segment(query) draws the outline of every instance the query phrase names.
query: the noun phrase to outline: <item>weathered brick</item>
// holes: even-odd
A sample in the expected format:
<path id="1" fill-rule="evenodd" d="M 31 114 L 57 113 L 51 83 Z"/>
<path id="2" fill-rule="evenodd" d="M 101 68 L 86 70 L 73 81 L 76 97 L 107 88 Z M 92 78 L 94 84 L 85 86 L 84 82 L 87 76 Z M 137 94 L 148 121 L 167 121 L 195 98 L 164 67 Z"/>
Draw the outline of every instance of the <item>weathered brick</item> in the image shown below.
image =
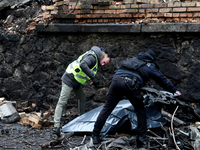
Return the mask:
<path id="1" fill-rule="evenodd" d="M 160 7 L 166 8 L 167 6 L 167 4 L 165 3 L 163 4 L 154 4 L 154 7 L 157 8 L 162 8 Z"/>
<path id="2" fill-rule="evenodd" d="M 152 17 L 152 14 L 150 13 L 146 13 L 146 17 Z"/>
<path id="3" fill-rule="evenodd" d="M 195 13 L 194 12 L 193 17 L 200 17 L 200 13 Z"/>
<path id="4" fill-rule="evenodd" d="M 138 9 L 125 9 L 124 12 L 127 13 L 133 13 L 138 12 Z"/>
<path id="5" fill-rule="evenodd" d="M 92 23 L 92 19 L 87 19 L 88 24 L 89 23 Z"/>
<path id="6" fill-rule="evenodd" d="M 109 22 L 114 22 L 116 20 L 112 19 L 108 19 Z"/>
<path id="7" fill-rule="evenodd" d="M 164 13 L 164 17 L 172 17 L 174 15 L 171 13 Z"/>
<path id="8" fill-rule="evenodd" d="M 167 21 L 171 22 L 173 20 L 170 18 L 165 18 L 165 21 Z"/>
<path id="9" fill-rule="evenodd" d="M 196 2 L 184 2 L 186 3 L 182 2 L 182 6 L 185 7 L 189 7 L 197 5 L 196 4 Z"/>
<path id="10" fill-rule="evenodd" d="M 108 19 L 103 19 L 103 22 L 108 22 Z"/>
<path id="11" fill-rule="evenodd" d="M 149 2 L 149 0 L 136 0 L 136 3 L 139 4 L 148 4 Z"/>
<path id="12" fill-rule="evenodd" d="M 200 8 L 190 7 L 192 8 L 187 8 L 187 11 L 190 12 L 200 11 Z"/>
<path id="13" fill-rule="evenodd" d="M 74 10 L 73 13 L 76 14 L 80 14 L 82 12 L 79 10 Z"/>
<path id="14" fill-rule="evenodd" d="M 161 8 L 160 7 L 159 12 L 172 12 L 172 8 Z"/>
<path id="15" fill-rule="evenodd" d="M 115 14 L 116 12 L 116 10 L 105 10 L 105 13 L 110 13 Z"/>
<path id="16" fill-rule="evenodd" d="M 180 22 L 187 22 L 187 18 L 180 18 Z"/>
<path id="17" fill-rule="evenodd" d="M 168 6 L 166 7 L 180 7 L 181 6 L 181 2 L 176 2 L 174 3 L 168 3 Z"/>
<path id="18" fill-rule="evenodd" d="M 158 14 L 157 12 L 157 17 L 164 17 L 164 13 L 163 12 L 159 12 Z"/>
<path id="19" fill-rule="evenodd" d="M 158 8 L 154 8 L 152 9 L 146 9 L 146 12 L 158 12 Z"/>
<path id="20" fill-rule="evenodd" d="M 112 1 L 112 5 L 122 5 L 122 2 L 120 1 Z"/>
<path id="21" fill-rule="evenodd" d="M 82 12 L 80 13 L 87 14 L 91 13 L 91 10 L 89 9 L 88 9 L 79 10 Z"/>
<path id="22" fill-rule="evenodd" d="M 174 23 L 175 22 L 179 22 L 181 20 L 178 18 L 173 18 Z"/>
<path id="23" fill-rule="evenodd" d="M 186 12 L 186 8 L 173 8 L 173 12 Z"/>
<path id="24" fill-rule="evenodd" d="M 200 6 L 200 2 L 196 2 L 196 6 L 199 7 Z"/>
<path id="25" fill-rule="evenodd" d="M 119 14 L 124 13 L 126 11 L 124 10 L 116 10 L 116 13 Z"/>
<path id="26" fill-rule="evenodd" d="M 200 18 L 192 18 L 198 22 L 200 22 Z"/>
<path id="27" fill-rule="evenodd" d="M 178 16 L 179 18 L 179 13 L 173 13 L 173 17 L 177 18 Z"/>
<path id="28" fill-rule="evenodd" d="M 110 4 L 109 9 L 121 9 L 121 5 L 111 5 Z"/>
<path id="29" fill-rule="evenodd" d="M 103 19 L 98 19 L 98 22 L 103 22 Z"/>
<path id="30" fill-rule="evenodd" d="M 130 3 L 134 3 L 135 0 L 123 0 L 123 3 L 127 4 Z"/>
<path id="31" fill-rule="evenodd" d="M 143 4 L 142 3 L 141 8 L 153 8 L 154 6 L 154 4 Z"/>
<path id="32" fill-rule="evenodd" d="M 131 5 L 130 4 L 126 4 L 125 7 L 126 8 L 131 8 Z"/>
<path id="33" fill-rule="evenodd" d="M 75 19 L 74 21 L 75 23 L 79 23 L 79 19 Z"/>
<path id="34" fill-rule="evenodd" d="M 137 4 L 131 4 L 131 8 L 139 8 L 139 5 Z"/>
<path id="35" fill-rule="evenodd" d="M 125 5 L 121 5 L 121 9 L 125 9 L 127 7 Z"/>
<path id="36" fill-rule="evenodd" d="M 193 18 L 187 18 L 188 23 L 189 22 L 192 22 Z"/>
<path id="37" fill-rule="evenodd" d="M 134 13 L 133 12 L 132 17 L 137 18 L 139 16 L 138 13 Z"/>
<path id="38" fill-rule="evenodd" d="M 108 9 L 109 9 L 109 6 L 98 6 L 98 9 L 105 9 L 103 10 Z"/>
<path id="39" fill-rule="evenodd" d="M 115 22 L 120 22 L 120 19 L 115 19 Z"/>
<path id="40" fill-rule="evenodd" d="M 138 14 L 139 17 L 141 18 L 146 16 L 143 12 L 142 14 Z"/>
<path id="41" fill-rule="evenodd" d="M 188 17 L 193 17 L 193 13 L 187 13 Z"/>
<path id="42" fill-rule="evenodd" d="M 97 19 L 92 19 L 92 22 L 96 23 L 97 21 Z"/>
<path id="43" fill-rule="evenodd" d="M 83 24 L 86 23 L 86 19 L 84 19 L 79 22 L 79 23 Z"/>
<path id="44" fill-rule="evenodd" d="M 160 22 L 165 21 L 165 18 L 160 18 L 158 19 Z"/>
<path id="45" fill-rule="evenodd" d="M 145 9 L 139 9 L 139 13 L 144 13 L 145 11 Z"/>
<path id="46" fill-rule="evenodd" d="M 180 17 L 187 17 L 187 13 L 180 13 Z"/>
<path id="47" fill-rule="evenodd" d="M 119 14 L 119 17 L 122 18 L 129 18 L 133 16 L 130 14 Z"/>
<path id="48" fill-rule="evenodd" d="M 92 13 L 105 13 L 105 10 L 92 10 Z"/>

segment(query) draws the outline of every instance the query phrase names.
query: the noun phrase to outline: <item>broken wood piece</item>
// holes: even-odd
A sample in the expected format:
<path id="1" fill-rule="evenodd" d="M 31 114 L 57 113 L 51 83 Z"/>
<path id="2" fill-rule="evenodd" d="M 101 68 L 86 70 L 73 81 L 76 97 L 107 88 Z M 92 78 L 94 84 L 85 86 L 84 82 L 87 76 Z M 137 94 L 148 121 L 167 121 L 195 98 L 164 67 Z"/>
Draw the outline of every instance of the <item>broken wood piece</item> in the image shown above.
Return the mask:
<path id="1" fill-rule="evenodd" d="M 23 126 L 28 126 L 29 124 L 30 126 L 28 117 L 23 117 L 25 118 L 21 118 L 20 122 L 21 122 Z"/>
<path id="2" fill-rule="evenodd" d="M 38 124 L 42 125 L 43 122 L 40 117 L 35 114 L 31 113 L 29 117 L 29 121 L 36 123 L 34 124 Z"/>
<path id="3" fill-rule="evenodd" d="M 26 117 L 26 113 L 25 112 L 21 112 L 20 114 L 19 112 L 20 118 L 22 118 Z"/>

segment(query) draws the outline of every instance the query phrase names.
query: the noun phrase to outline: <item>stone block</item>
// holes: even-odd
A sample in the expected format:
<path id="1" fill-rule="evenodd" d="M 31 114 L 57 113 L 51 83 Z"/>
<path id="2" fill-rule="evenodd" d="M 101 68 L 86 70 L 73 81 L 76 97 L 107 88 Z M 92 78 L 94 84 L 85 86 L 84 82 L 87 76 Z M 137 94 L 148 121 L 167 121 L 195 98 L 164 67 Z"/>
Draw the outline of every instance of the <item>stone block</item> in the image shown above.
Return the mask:
<path id="1" fill-rule="evenodd" d="M 139 4 L 149 4 L 149 0 L 136 0 L 136 3 Z"/>
<path id="2" fill-rule="evenodd" d="M 17 112 L 15 108 L 12 104 L 11 102 L 7 102 L 5 103 L 3 102 L 0 107 L 1 114 L 0 118 L 1 116 L 2 118 L 7 116 L 11 116 L 12 114 Z"/>
<path id="3" fill-rule="evenodd" d="M 184 2 L 186 3 L 182 3 L 182 7 L 193 7 L 191 6 L 195 7 L 196 3 L 197 2 Z"/>

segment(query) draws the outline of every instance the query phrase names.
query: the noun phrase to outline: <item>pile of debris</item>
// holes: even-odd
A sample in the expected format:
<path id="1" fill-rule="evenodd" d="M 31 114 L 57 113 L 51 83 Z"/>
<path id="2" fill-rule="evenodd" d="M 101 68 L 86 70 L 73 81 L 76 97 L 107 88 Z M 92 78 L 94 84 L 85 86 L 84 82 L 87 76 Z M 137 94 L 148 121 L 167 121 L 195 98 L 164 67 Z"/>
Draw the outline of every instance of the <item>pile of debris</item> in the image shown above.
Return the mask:
<path id="1" fill-rule="evenodd" d="M 28 101 L 22 102 L 20 103 L 19 101 L 18 103 L 15 101 L 8 101 L 3 97 L 1 98 L 0 99 L 0 116 L 3 123 L 12 123 L 17 122 L 23 125 L 24 126 L 31 126 L 37 129 L 41 129 L 42 126 L 46 127 L 51 126 L 53 126 L 53 120 L 52 118 L 53 110 L 49 110 L 44 113 L 40 112 L 32 111 L 36 106 L 33 102 L 31 106 L 30 107 Z"/>
<path id="2" fill-rule="evenodd" d="M 176 97 L 171 93 L 165 91 L 161 91 L 151 88 L 143 88 L 142 90 L 144 93 L 144 102 L 147 115 L 148 139 L 148 149 L 158 149 L 167 150 L 171 149 L 186 150 L 200 150 L 200 107 L 199 103 L 185 102 L 179 98 L 181 97 Z M 101 144 L 95 145 L 92 144 L 92 139 L 83 142 L 70 149 L 72 150 L 76 150 L 80 149 L 84 150 L 101 149 L 141 149 L 136 145 L 136 141 L 137 133 L 133 130 L 138 128 L 135 119 L 135 114 L 134 109 L 128 100 L 121 100 L 113 111 L 107 120 L 101 132 L 101 136 L 102 140 Z M 50 145 L 57 144 L 61 144 L 64 146 L 70 145 L 70 136 L 81 135 L 85 137 L 87 135 L 91 136 L 94 124 L 97 117 L 103 106 L 101 106 L 88 112 L 83 115 L 76 118 L 65 125 L 62 129 L 63 135 L 58 134 L 58 139 L 44 144 L 42 147 L 46 147 Z"/>

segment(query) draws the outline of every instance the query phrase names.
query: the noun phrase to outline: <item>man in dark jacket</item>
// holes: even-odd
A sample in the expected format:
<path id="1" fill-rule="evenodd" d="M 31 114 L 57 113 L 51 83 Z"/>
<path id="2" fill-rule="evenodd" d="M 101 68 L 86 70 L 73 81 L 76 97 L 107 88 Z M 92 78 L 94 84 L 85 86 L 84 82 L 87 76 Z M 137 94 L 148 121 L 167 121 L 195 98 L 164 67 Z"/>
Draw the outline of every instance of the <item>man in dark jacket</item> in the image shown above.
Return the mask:
<path id="1" fill-rule="evenodd" d="M 146 119 L 146 115 L 144 106 L 143 101 L 143 97 L 140 92 L 139 88 L 143 86 L 151 78 L 158 84 L 168 91 L 180 95 L 180 94 L 176 89 L 161 72 L 158 67 L 154 62 L 156 58 L 155 53 L 151 50 L 146 51 L 148 52 L 143 52 L 139 53 L 137 57 L 134 57 L 123 61 L 120 67 L 114 75 L 108 92 L 106 98 L 105 104 L 98 117 L 95 123 L 92 136 L 94 145 L 100 143 L 100 137 L 99 135 L 108 117 L 121 99 L 125 96 L 127 97 L 133 106 L 134 106 L 138 122 L 138 135 L 137 144 L 140 146 L 146 144 L 147 124 Z"/>
<path id="2" fill-rule="evenodd" d="M 110 59 L 110 58 L 107 53 L 108 53 L 106 49 L 102 47 L 100 48 L 96 46 L 93 46 L 90 50 L 83 54 L 76 60 L 69 64 L 65 72 L 62 77 L 62 89 L 60 95 L 59 100 L 56 107 L 54 115 L 54 124 L 53 133 L 58 133 L 60 128 L 60 121 L 63 109 L 63 108 L 67 103 L 68 100 L 70 96 L 71 91 L 73 90 L 79 99 L 78 106 L 78 110 L 80 114 L 86 113 L 85 112 L 85 106 L 86 96 L 81 86 L 82 83 L 83 85 L 86 81 L 91 80 L 93 85 L 95 86 L 99 83 L 96 77 L 96 74 L 99 66 L 103 66 L 109 63 Z"/>

